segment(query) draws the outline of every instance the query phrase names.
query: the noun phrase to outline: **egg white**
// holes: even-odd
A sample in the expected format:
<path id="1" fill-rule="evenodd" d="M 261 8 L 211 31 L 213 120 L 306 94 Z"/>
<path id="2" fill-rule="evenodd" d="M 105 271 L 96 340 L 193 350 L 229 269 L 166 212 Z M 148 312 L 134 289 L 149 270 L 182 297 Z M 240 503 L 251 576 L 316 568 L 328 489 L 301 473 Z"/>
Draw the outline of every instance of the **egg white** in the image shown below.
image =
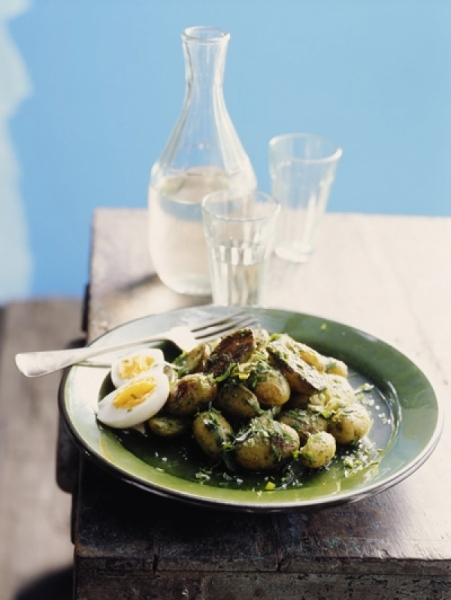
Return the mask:
<path id="1" fill-rule="evenodd" d="M 162 350 L 157 348 L 142 348 L 128 353 L 113 361 L 111 368 L 111 378 L 113 383 L 117 388 L 134 378 L 138 376 L 142 376 L 157 368 L 161 370 L 164 368 L 165 360 Z"/>
<path id="2" fill-rule="evenodd" d="M 164 406 L 169 394 L 169 379 L 161 370 L 155 369 L 143 376 L 139 376 L 122 385 L 107 395 L 99 402 L 97 416 L 98 420 L 107 425 L 114 428 L 129 428 L 141 424 L 157 413 Z"/>

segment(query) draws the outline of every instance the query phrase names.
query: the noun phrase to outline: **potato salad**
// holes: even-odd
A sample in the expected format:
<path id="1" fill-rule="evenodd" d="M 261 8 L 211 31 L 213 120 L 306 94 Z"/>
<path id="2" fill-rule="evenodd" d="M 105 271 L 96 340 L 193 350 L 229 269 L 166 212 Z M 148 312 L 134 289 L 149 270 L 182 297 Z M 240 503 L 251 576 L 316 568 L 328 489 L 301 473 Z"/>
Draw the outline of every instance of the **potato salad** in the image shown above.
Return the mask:
<path id="1" fill-rule="evenodd" d="M 221 338 L 214 343 L 202 343 L 189 352 L 183 352 L 172 362 L 167 362 L 159 349 L 135 351 L 120 358 L 113 364 L 110 375 L 114 389 L 100 400 L 97 417 L 100 422 L 115 429 L 137 428 L 152 444 L 152 439 L 167 440 L 190 440 L 210 464 L 220 465 L 225 471 L 263 473 L 278 472 L 290 465 L 297 465 L 309 471 L 327 468 L 341 447 L 353 448 L 366 436 L 372 426 L 372 417 L 351 384 L 346 364 L 335 358 L 322 355 L 314 349 L 284 333 L 272 334 L 261 328 L 243 328 Z"/>

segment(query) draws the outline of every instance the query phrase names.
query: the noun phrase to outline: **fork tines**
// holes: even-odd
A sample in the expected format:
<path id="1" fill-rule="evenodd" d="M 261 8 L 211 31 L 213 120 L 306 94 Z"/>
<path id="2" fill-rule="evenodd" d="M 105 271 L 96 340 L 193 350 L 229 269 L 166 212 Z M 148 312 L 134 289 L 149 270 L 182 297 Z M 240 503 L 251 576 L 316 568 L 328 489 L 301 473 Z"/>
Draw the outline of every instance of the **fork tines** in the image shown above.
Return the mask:
<path id="1" fill-rule="evenodd" d="M 257 318 L 253 315 L 246 313 L 243 309 L 236 312 L 198 325 L 190 328 L 197 339 L 205 341 L 211 340 L 238 329 L 245 327 L 259 326 Z"/>

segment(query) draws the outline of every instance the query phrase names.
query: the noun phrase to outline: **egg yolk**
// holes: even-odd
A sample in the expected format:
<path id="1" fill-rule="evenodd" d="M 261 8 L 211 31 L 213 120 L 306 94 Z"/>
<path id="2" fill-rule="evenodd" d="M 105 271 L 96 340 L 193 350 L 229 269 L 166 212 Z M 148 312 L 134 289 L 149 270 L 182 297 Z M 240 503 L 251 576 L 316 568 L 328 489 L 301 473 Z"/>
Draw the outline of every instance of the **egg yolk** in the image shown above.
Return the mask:
<path id="1" fill-rule="evenodd" d="M 118 374 L 123 380 L 127 380 L 138 375 L 143 372 L 147 371 L 152 367 L 155 362 L 154 358 L 150 356 L 137 356 L 130 358 L 122 360 L 118 369 Z"/>
<path id="2" fill-rule="evenodd" d="M 155 378 L 150 377 L 126 386 L 123 390 L 118 393 L 113 402 L 113 405 L 118 408 L 126 409 L 130 409 L 140 404 L 146 400 L 147 396 L 151 394 L 155 389 L 157 384 Z"/>

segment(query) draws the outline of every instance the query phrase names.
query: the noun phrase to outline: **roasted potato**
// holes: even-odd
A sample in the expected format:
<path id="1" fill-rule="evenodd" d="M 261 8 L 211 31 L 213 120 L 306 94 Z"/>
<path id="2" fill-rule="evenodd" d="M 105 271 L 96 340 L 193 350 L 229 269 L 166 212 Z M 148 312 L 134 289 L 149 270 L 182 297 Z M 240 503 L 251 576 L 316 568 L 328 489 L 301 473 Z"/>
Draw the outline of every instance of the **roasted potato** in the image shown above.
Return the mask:
<path id="1" fill-rule="evenodd" d="M 335 455 L 336 451 L 336 439 L 329 433 L 321 430 L 320 432 L 310 435 L 305 443 L 300 450 L 300 459 L 304 466 L 313 469 L 318 469 L 327 465 Z"/>
<path id="2" fill-rule="evenodd" d="M 305 408 L 310 404 L 312 396 L 298 392 L 292 391 L 291 392 L 290 398 L 287 404 L 284 408 L 295 409 L 301 409 Z"/>
<path id="3" fill-rule="evenodd" d="M 179 377 L 182 377 L 188 374 L 202 372 L 204 368 L 206 360 L 207 360 L 211 353 L 211 347 L 206 343 L 201 343 L 191 350 L 189 351 L 185 351 L 174 360 L 174 364 L 177 370 Z"/>
<path id="4" fill-rule="evenodd" d="M 327 384 L 327 388 L 318 394 L 313 394 L 310 398 L 309 404 L 317 406 L 323 406 L 329 413 L 343 406 L 349 405 L 355 402 L 355 394 L 353 389 L 349 382 L 345 377 L 338 375 L 325 373 L 325 380 Z"/>
<path id="5" fill-rule="evenodd" d="M 321 373 L 326 371 L 327 357 L 324 356 L 317 351 L 306 344 L 296 340 L 289 335 L 285 333 L 283 334 L 277 334 L 272 336 L 273 340 L 276 340 L 281 343 L 291 352 L 312 366 L 316 368 L 317 371 Z"/>
<path id="6" fill-rule="evenodd" d="M 355 394 L 354 390 L 347 379 L 339 375 L 329 374 L 325 377 L 327 377 L 328 386 L 327 390 L 329 393 L 329 399 L 326 404 L 326 409 L 330 412 L 337 410 L 338 408 L 350 405 L 355 402 Z"/>
<path id="7" fill-rule="evenodd" d="M 292 390 L 304 394 L 311 395 L 323 391 L 327 386 L 324 375 L 313 366 L 301 358 L 300 354 L 287 345 L 281 340 L 275 340 L 268 343 L 266 348 L 270 356 L 271 362 L 280 370 L 287 380 Z"/>
<path id="8" fill-rule="evenodd" d="M 256 349 L 256 340 L 252 329 L 248 328 L 243 328 L 223 337 L 212 351 L 210 356 L 205 363 L 204 372 L 211 375 L 215 378 L 225 376 L 233 365 L 246 362 Z"/>
<path id="9" fill-rule="evenodd" d="M 170 381 L 168 397 L 160 412 L 144 423 L 143 432 L 169 438 L 188 432 L 189 440 L 193 438 L 201 450 L 216 463 L 222 461 L 228 469 L 240 469 L 262 472 L 279 469 L 292 460 L 311 469 L 326 467 L 335 455 L 337 444 L 354 444 L 367 434 L 371 426 L 371 416 L 362 404 L 356 400 L 356 394 L 347 378 L 348 372 L 346 363 L 331 357 L 324 356 L 306 344 L 297 341 L 288 334 L 270 334 L 263 328 L 250 329 L 246 327 L 217 339 L 212 343 L 202 343 L 189 352 L 184 352 L 171 364 L 165 363 L 164 369 Z"/>
<path id="10" fill-rule="evenodd" d="M 179 436 L 188 431 L 191 425 L 191 420 L 186 418 L 162 414 L 159 413 L 151 418 L 147 423 L 148 427 L 152 433 L 164 438 L 170 438 Z"/>
<path id="11" fill-rule="evenodd" d="M 332 357 L 326 357 L 326 373 L 337 375 L 344 377 L 348 377 L 348 367 L 344 362 Z"/>
<path id="12" fill-rule="evenodd" d="M 187 375 L 180 379 L 171 387 L 168 398 L 165 405 L 165 411 L 171 415 L 184 416 L 195 414 L 200 409 L 214 400 L 217 394 L 217 385 L 214 379 L 210 376 L 203 373 L 196 373 Z"/>
<path id="13" fill-rule="evenodd" d="M 326 365 L 327 359 L 318 352 L 309 346 L 305 344 L 299 342 L 295 342 L 294 346 L 294 350 L 297 350 L 299 352 L 299 356 L 306 362 L 312 366 L 315 367 L 318 372 L 322 373 L 326 371 Z"/>
<path id="14" fill-rule="evenodd" d="M 233 417 L 243 419 L 249 419 L 260 414 L 262 410 L 255 394 L 243 384 L 238 381 L 232 380 L 228 380 L 219 390 L 215 403 L 216 406 L 227 414 Z"/>
<path id="15" fill-rule="evenodd" d="M 212 458 L 219 458 L 225 446 L 229 444 L 232 440 L 233 434 L 233 430 L 231 426 L 222 414 L 218 411 L 214 409 L 198 413 L 194 419 L 193 424 L 193 432 L 195 440 L 204 452 Z"/>
<path id="16" fill-rule="evenodd" d="M 319 413 L 317 411 L 301 409 L 291 409 L 293 410 L 284 411 L 277 417 L 280 422 L 290 426 L 298 433 L 300 440 L 300 444 L 304 445 L 310 435 L 323 431 L 327 431 L 327 420 Z"/>
<path id="17" fill-rule="evenodd" d="M 328 424 L 328 432 L 333 435 L 336 440 L 339 444 L 351 444 L 357 442 L 365 436 L 371 428 L 372 422 L 370 415 L 364 406 L 357 401 L 352 404 L 338 409 L 330 418 Z"/>
<path id="18" fill-rule="evenodd" d="M 283 423 L 279 423 L 265 414 L 252 419 L 245 431 L 236 438 L 234 456 L 238 464 L 245 469 L 256 471 L 264 471 L 279 468 L 299 449 L 300 444 L 298 435 L 295 430 Z"/>
<path id="19" fill-rule="evenodd" d="M 256 369 L 253 379 L 252 389 L 260 404 L 267 406 L 280 406 L 286 403 L 290 399 L 291 390 L 288 381 L 280 371 L 274 368 L 270 368 L 266 365 L 263 369 Z"/>

